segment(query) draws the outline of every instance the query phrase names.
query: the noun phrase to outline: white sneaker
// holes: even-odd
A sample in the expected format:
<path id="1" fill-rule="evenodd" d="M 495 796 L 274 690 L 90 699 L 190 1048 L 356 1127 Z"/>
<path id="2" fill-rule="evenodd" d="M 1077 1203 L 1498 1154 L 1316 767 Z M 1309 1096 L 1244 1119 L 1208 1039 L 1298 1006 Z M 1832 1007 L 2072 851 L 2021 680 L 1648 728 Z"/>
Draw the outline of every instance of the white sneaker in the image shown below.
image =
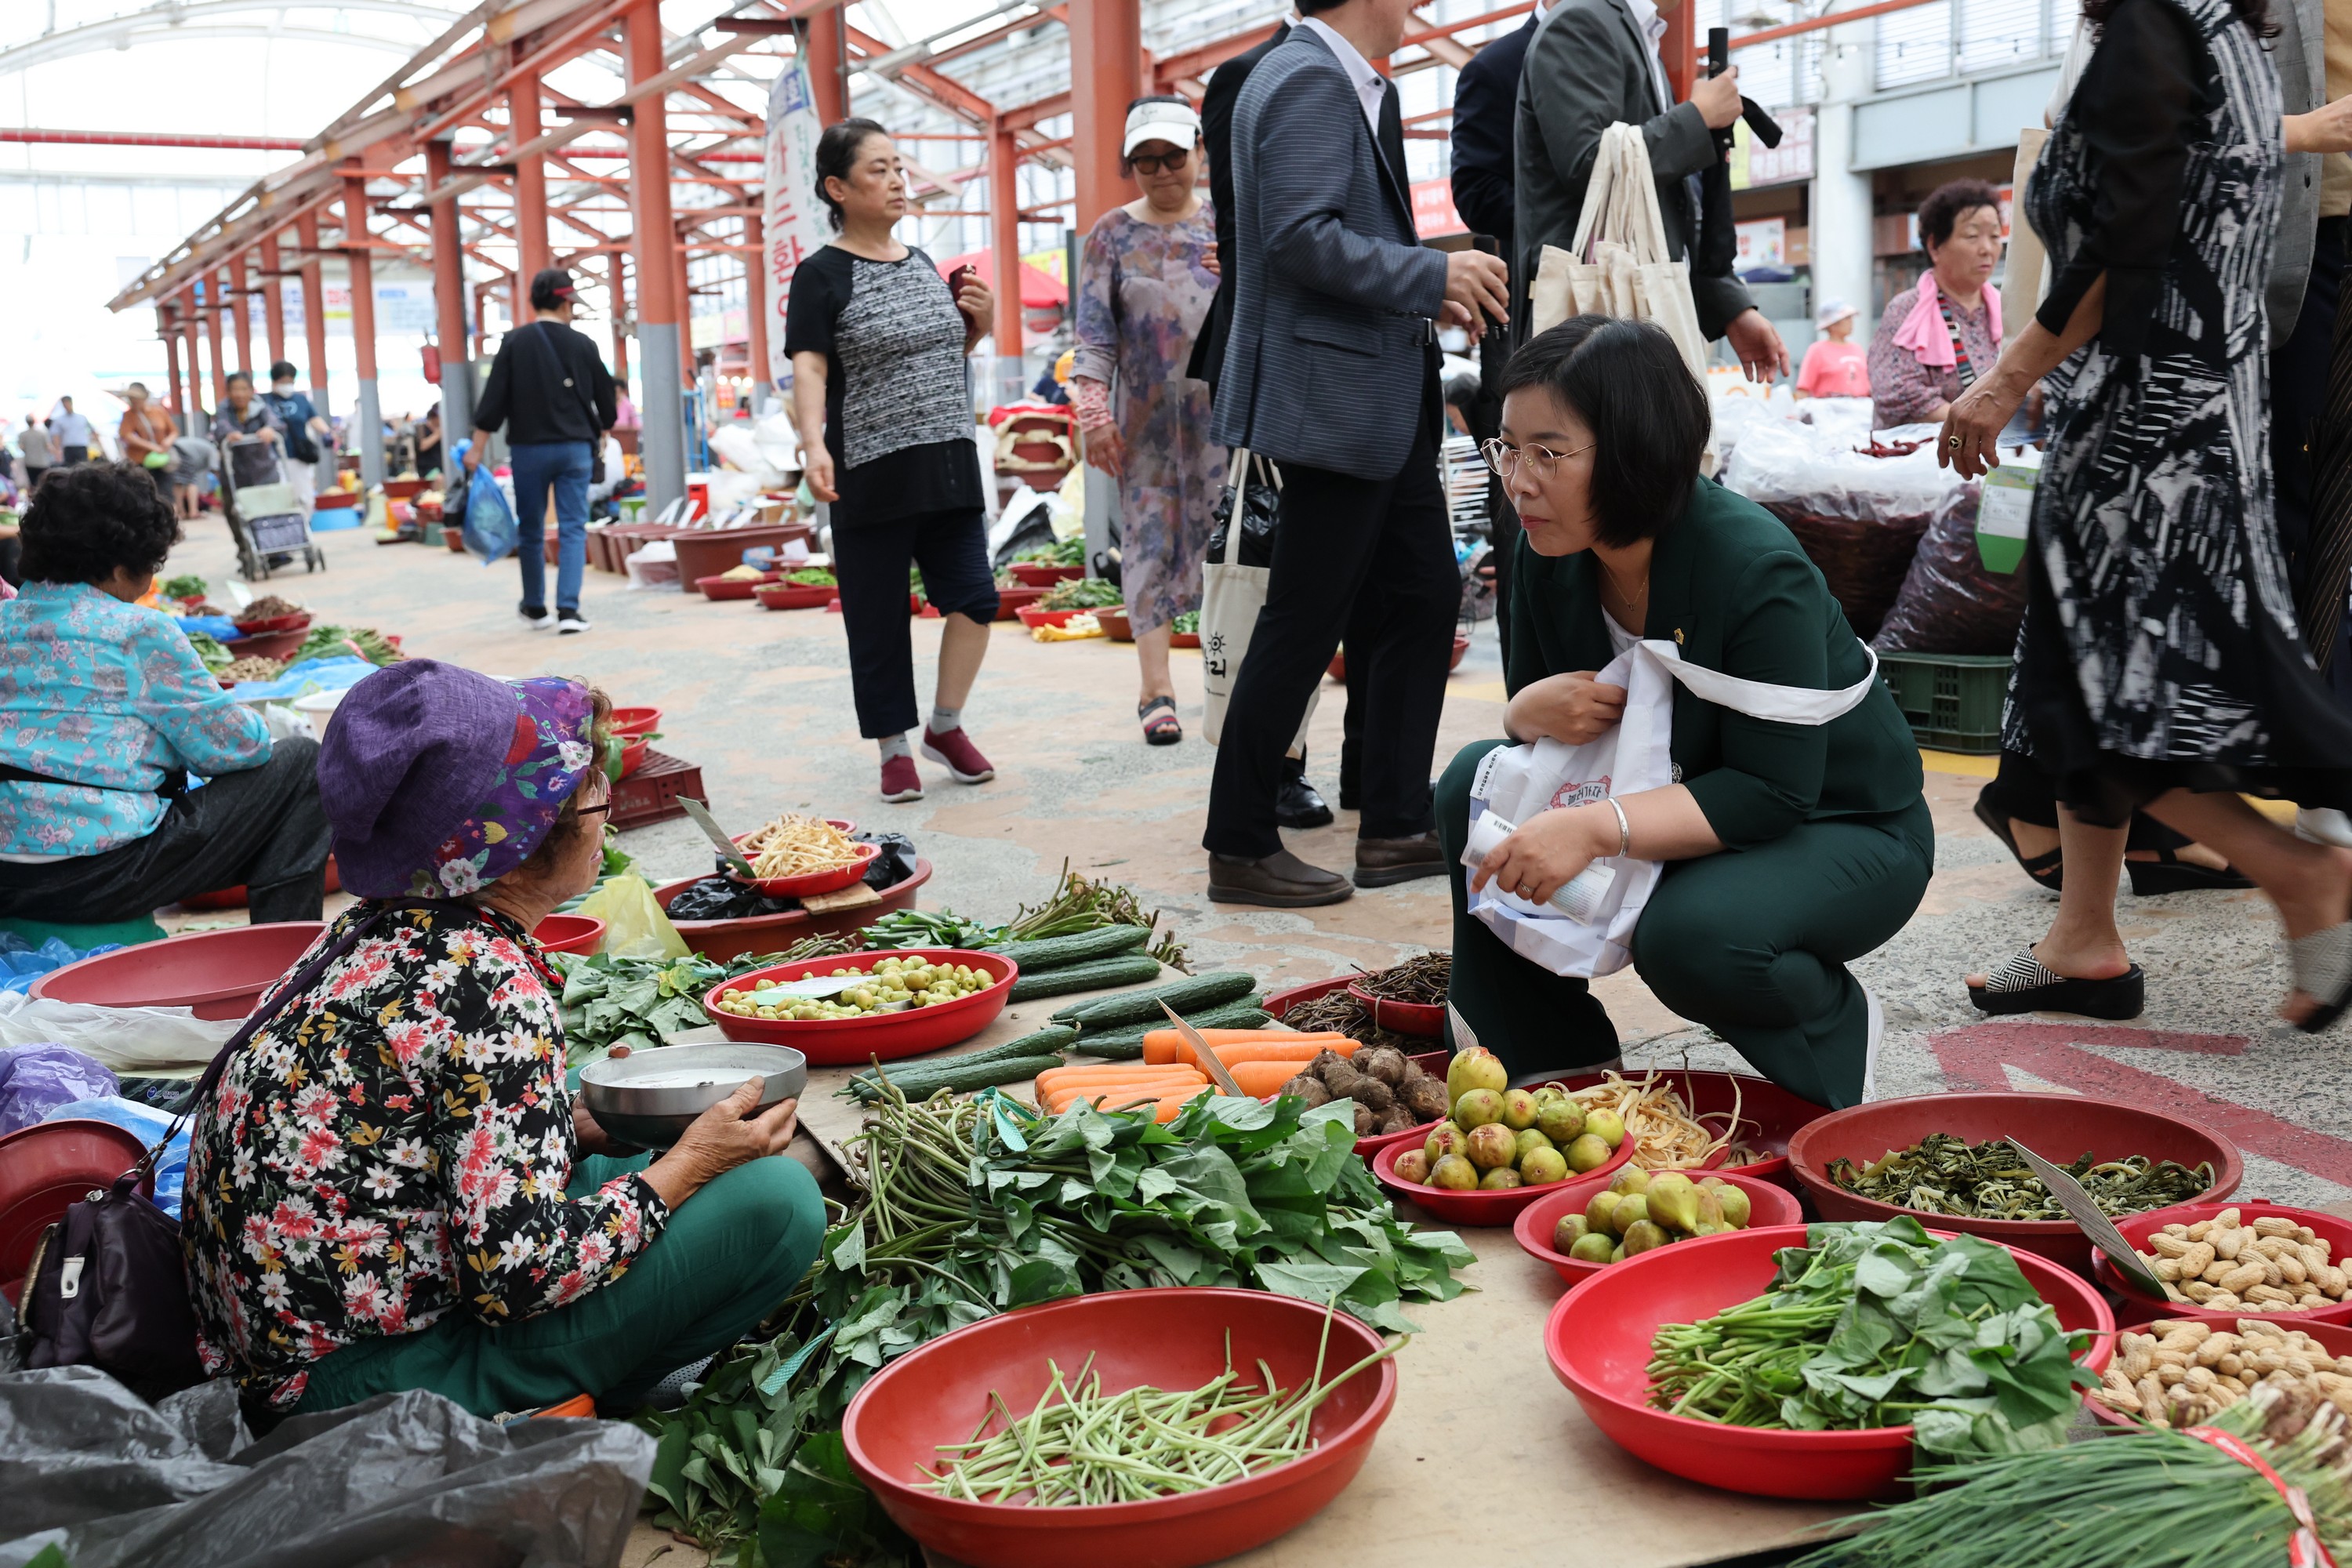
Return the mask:
<path id="1" fill-rule="evenodd" d="M 2294 830 L 2300 839 L 2352 849 L 2352 819 L 2344 811 L 2333 808 L 2298 807 Z"/>
<path id="2" fill-rule="evenodd" d="M 551 613 L 544 611 L 535 616 L 527 612 L 518 611 L 518 617 L 526 627 L 534 630 L 545 630 L 556 626 L 556 616 Z"/>
<path id="3" fill-rule="evenodd" d="M 558 635 L 572 635 L 590 631 L 590 623 L 582 616 L 574 612 L 562 615 L 557 622 Z"/>
<path id="4" fill-rule="evenodd" d="M 1875 1070 L 1883 1036 L 1884 1021 L 1882 1006 L 1874 991 L 1864 984 L 1863 988 L 1866 1005 L 1866 1035 L 1865 1056 L 1860 1102 L 1868 1103 L 1875 1099 Z"/>

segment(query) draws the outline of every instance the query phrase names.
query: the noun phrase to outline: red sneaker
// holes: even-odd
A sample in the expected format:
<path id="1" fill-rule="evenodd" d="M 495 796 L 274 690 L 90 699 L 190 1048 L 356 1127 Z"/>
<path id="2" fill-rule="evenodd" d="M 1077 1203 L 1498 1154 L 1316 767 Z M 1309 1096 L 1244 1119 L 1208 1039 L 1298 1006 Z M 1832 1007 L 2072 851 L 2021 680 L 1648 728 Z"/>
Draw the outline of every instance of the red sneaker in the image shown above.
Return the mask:
<path id="1" fill-rule="evenodd" d="M 925 729 L 919 751 L 924 757 L 946 766 L 957 782 L 968 784 L 988 782 L 995 776 L 992 766 L 971 742 L 967 731 L 960 726 L 942 736 Z"/>
<path id="2" fill-rule="evenodd" d="M 881 770 L 881 795 L 884 801 L 896 804 L 920 799 L 924 795 L 920 776 L 912 757 L 893 756 L 883 760 Z"/>

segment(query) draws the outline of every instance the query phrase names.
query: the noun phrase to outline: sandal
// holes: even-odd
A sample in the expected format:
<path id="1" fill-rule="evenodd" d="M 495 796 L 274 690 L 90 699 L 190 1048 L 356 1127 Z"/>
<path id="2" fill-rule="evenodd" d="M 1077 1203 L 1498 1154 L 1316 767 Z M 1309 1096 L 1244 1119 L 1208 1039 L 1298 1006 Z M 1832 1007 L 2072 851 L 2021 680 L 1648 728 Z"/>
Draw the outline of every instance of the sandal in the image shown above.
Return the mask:
<path id="1" fill-rule="evenodd" d="M 1973 808 L 1976 816 L 2006 847 L 2028 877 L 2038 885 L 2054 892 L 2062 890 L 2063 878 L 2062 849 L 2054 849 L 2029 858 L 2020 851 L 2009 818 L 1990 807 L 1980 795 Z M 2135 892 L 2138 890 L 2136 879 Z"/>
<path id="2" fill-rule="evenodd" d="M 2315 1035 L 2332 1027 L 2352 1002 L 2352 921 L 2288 941 L 2288 945 L 2294 987 L 2318 1003 L 2311 1014 L 2295 1025 L 2299 1030 Z"/>
<path id="3" fill-rule="evenodd" d="M 2179 858 L 2173 847 L 2168 845 L 2156 851 L 2158 858 L 2152 862 L 2126 858 L 2126 865 L 2134 895 L 2143 897 L 2200 890 L 2239 890 L 2253 888 L 2253 882 L 2231 866 L 2218 869 Z"/>
<path id="4" fill-rule="evenodd" d="M 1144 737 L 1148 743 L 1155 746 L 1175 744 L 1182 741 L 1182 731 L 1172 697 L 1163 695 L 1150 699 L 1138 706 L 1138 717 L 1142 721 Z"/>
<path id="5" fill-rule="evenodd" d="M 2004 1016 L 2036 1011 L 2061 1012 L 2114 1021 L 2129 1020 L 2145 1011 L 2145 973 L 2134 963 L 2124 975 L 2106 979 L 2076 979 L 2061 976 L 2042 964 L 2029 948 L 1987 973 L 1985 984 L 1968 987 L 1972 1004 L 1987 1015 Z M 2352 921 L 2338 929 L 2345 943 L 2344 967 L 2339 979 L 2338 992 L 2352 992 Z"/>

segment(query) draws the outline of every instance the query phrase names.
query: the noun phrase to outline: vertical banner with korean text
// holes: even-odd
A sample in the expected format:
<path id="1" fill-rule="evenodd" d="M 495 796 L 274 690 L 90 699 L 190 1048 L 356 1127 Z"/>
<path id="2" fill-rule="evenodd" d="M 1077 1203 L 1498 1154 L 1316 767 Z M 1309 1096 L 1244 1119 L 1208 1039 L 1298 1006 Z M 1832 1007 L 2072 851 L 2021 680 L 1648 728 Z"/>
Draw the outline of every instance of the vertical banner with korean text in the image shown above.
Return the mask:
<path id="1" fill-rule="evenodd" d="M 769 377 L 789 405 L 793 378 L 784 330 L 792 277 L 802 260 L 825 242 L 815 196 L 815 154 L 821 129 L 804 56 L 798 52 L 787 59 L 775 79 L 768 100 L 764 168 L 764 228 Z"/>

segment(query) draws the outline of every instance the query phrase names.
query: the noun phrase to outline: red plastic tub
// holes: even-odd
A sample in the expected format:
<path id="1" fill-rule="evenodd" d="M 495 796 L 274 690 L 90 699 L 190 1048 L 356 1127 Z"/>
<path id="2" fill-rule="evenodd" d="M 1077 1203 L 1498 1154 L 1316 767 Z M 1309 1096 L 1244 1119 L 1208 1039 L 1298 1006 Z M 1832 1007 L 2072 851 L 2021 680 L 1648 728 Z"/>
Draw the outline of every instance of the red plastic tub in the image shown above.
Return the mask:
<path id="1" fill-rule="evenodd" d="M 706 1016 L 732 1041 L 787 1046 L 803 1052 L 811 1066 L 864 1064 L 870 1058 L 895 1060 L 961 1043 L 984 1031 L 1002 1011 L 1018 971 L 1017 963 L 1000 955 L 966 951 L 913 949 L 892 953 L 879 952 L 801 961 L 748 972 L 713 986 L 702 1000 Z M 839 1020 L 770 1020 L 741 1016 L 720 1010 L 715 1004 L 725 990 L 753 988 L 761 978 L 788 981 L 828 973 L 843 966 L 870 971 L 876 963 L 887 956 L 962 964 L 997 977 L 985 991 L 939 1005 Z"/>
<path id="2" fill-rule="evenodd" d="M 194 910 L 215 910 L 246 907 L 249 900 L 249 891 L 246 885 L 239 884 L 210 892 L 187 896 L 181 900 L 181 908 Z M 338 867 L 331 853 L 325 863 L 323 889 L 326 893 L 341 891 Z"/>
<path id="3" fill-rule="evenodd" d="M 1988 1092 L 1929 1095 L 1878 1101 L 1828 1113 L 1800 1129 L 1788 1146 L 1792 1173 L 1825 1219 L 1883 1219 L 1909 1211 L 1861 1197 L 1829 1180 L 1828 1161 L 1843 1156 L 1862 1164 L 1916 1143 L 1930 1132 L 1944 1131 L 1973 1142 L 2015 1136 L 2042 1157 L 2063 1166 L 2086 1152 L 2104 1161 L 2142 1155 L 2191 1165 L 2210 1162 L 2217 1174 L 2213 1185 L 2194 1201 L 2210 1202 L 2228 1196 L 2242 1180 L 2243 1163 L 2237 1148 L 2221 1134 L 2187 1119 L 2151 1110 L 2071 1094 Z M 2088 1275 L 2094 1248 L 2072 1221 L 2002 1221 L 1924 1214 L 1925 1222 L 2031 1251 Z"/>
<path id="4" fill-rule="evenodd" d="M 637 706 L 612 709 L 607 728 L 612 735 L 626 738 L 648 735 L 659 728 L 663 710 L 656 707 Z"/>
<path id="5" fill-rule="evenodd" d="M 833 586 L 802 584 L 780 581 L 758 585 L 753 595 L 764 608 L 771 610 L 824 608 L 835 598 L 838 589 Z"/>
<path id="6" fill-rule="evenodd" d="M 915 907 L 919 890 L 932 874 L 932 863 L 919 856 L 913 874 L 889 889 L 881 889 L 878 902 L 830 911 L 791 910 L 776 914 L 720 921 L 674 921 L 674 925 L 690 949 L 707 957 L 720 960 L 782 951 L 804 937 L 826 934 L 852 935 L 884 914 Z M 656 900 L 665 907 L 697 878 L 687 878 L 655 889 Z"/>
<path id="7" fill-rule="evenodd" d="M 308 629 L 299 628 L 247 636 L 225 645 L 235 658 L 256 657 L 282 660 L 289 658 L 309 637 Z"/>
<path id="8" fill-rule="evenodd" d="M 1576 1259 L 1551 1247 L 1552 1235 L 1560 1220 L 1585 1208 L 1592 1197 L 1609 1185 L 1614 1174 L 1594 1173 L 1544 1190 L 1547 1195 L 1521 1211 L 1513 1226 L 1515 1238 L 1522 1250 L 1553 1268 L 1562 1280 L 1572 1287 L 1612 1266 Z M 1768 1180 L 1709 1171 L 1704 1174 L 1717 1177 L 1748 1194 L 1752 1207 L 1748 1228 L 1803 1225 L 1802 1208 L 1793 1194 Z M 1687 1241 L 1675 1241 L 1672 1246 L 1686 1246 Z"/>
<path id="9" fill-rule="evenodd" d="M 1372 1012 L 1375 1026 L 1391 1032 L 1426 1038 L 1442 1038 L 1445 1021 L 1445 1005 L 1421 1005 L 1382 999 L 1365 993 L 1360 983 L 1350 980 L 1346 988 Z"/>
<path id="10" fill-rule="evenodd" d="M 2095 1257 L 2093 1277 L 2116 1298 L 2117 1321 L 2128 1327 L 2161 1318 L 2229 1324 L 2246 1317 L 2301 1326 L 2315 1323 L 2352 1324 L 2352 1300 L 2314 1311 L 2285 1310 L 2267 1306 L 2213 1311 L 2189 1301 L 2168 1301 L 2149 1297 L 2130 1285 L 2103 1253 Z M 2252 1202 L 2179 1205 L 2116 1220 L 2117 1230 L 2137 1249 L 2148 1252 L 2147 1238 L 2167 1224 L 2192 1225 L 2235 1207 L 2245 1224 L 2263 1217 L 2281 1217 L 2309 1227 L 2329 1246 L 2331 1260 L 2341 1266 L 2352 1253 L 2352 1222 L 2322 1211 Z"/>
<path id="11" fill-rule="evenodd" d="M 1266 994 L 1262 1008 L 1271 1016 L 1278 1020 L 1283 1018 L 1291 1007 L 1348 986 L 1355 977 L 1349 975 L 1297 984 Z"/>
<path id="12" fill-rule="evenodd" d="M 313 622 L 312 613 L 306 610 L 280 616 L 249 620 L 237 620 L 235 624 L 245 638 L 306 628 Z"/>
<path id="13" fill-rule="evenodd" d="M 1173 648 L 1199 648 L 1201 645 L 1200 635 L 1196 632 L 1171 632 L 1170 646 Z"/>
<path id="14" fill-rule="evenodd" d="M 1829 1114 L 1828 1109 L 1802 1100 L 1769 1080 L 1748 1074 L 1685 1069 L 1664 1071 L 1696 1116 L 1730 1116 L 1736 1108 L 1741 1121 L 1735 1141 L 1767 1152 L 1768 1159 L 1739 1166 L 1724 1163 L 1726 1152 L 1718 1152 L 1703 1168 L 1714 1173 L 1733 1173 L 1769 1180 L 1791 1193 L 1802 1191 L 1790 1173 L 1787 1157 L 1788 1143 L 1800 1129 Z M 1570 1090 L 1594 1087 L 1605 1081 L 1601 1074 L 1579 1074 L 1559 1080 Z"/>
<path id="15" fill-rule="evenodd" d="M 1450 1224 L 1472 1226 L 1502 1226 L 1513 1224 L 1520 1212 L 1540 1199 L 1583 1179 L 1610 1176 L 1630 1158 L 1631 1142 L 1622 1142 L 1603 1165 L 1564 1182 L 1496 1191 L 1456 1191 L 1402 1180 L 1395 1174 L 1395 1163 L 1412 1145 L 1409 1134 L 1396 1135 L 1372 1157 L 1372 1174 L 1394 1194 L 1409 1199 L 1434 1217 Z"/>
<path id="16" fill-rule="evenodd" d="M 756 578 L 730 579 L 721 574 L 697 578 L 692 585 L 709 601 L 737 601 L 752 599 L 757 587 L 780 581 L 781 574 L 771 573 Z"/>
<path id="17" fill-rule="evenodd" d="M 1560 1298 L 1545 1326 L 1545 1350 L 1558 1378 L 1573 1393 L 1592 1423 L 1627 1452 L 1671 1474 L 1729 1490 L 1778 1498 L 1847 1500 L 1901 1497 L 1914 1460 L 1910 1426 L 1813 1433 L 1736 1427 L 1654 1409 L 1646 1403 L 1652 1340 L 1661 1325 L 1695 1321 L 1763 1293 L 1772 1284 L 1777 1249 L 1805 1244 L 1805 1226 L 1763 1227 L 1674 1244 L 1603 1268 Z M 2011 1248 L 2024 1279 L 2053 1306 L 2063 1328 L 2094 1335 L 2077 1361 L 2095 1373 L 2113 1356 L 2113 1319 L 2105 1302 L 2088 1283 L 2039 1256 Z"/>
<path id="18" fill-rule="evenodd" d="M 42 1233 L 95 1189 L 106 1188 L 139 1162 L 146 1148 L 136 1133 L 108 1121 L 67 1118 L 26 1127 L 0 1137 L 0 1291 L 12 1305 L 17 1302 Z M 138 1190 L 152 1196 L 152 1174 Z"/>
<path id="19" fill-rule="evenodd" d="M 197 1018 L 236 1021 L 248 1015 L 267 987 L 285 974 L 324 929 L 323 921 L 290 921 L 182 935 L 81 960 L 37 978 L 29 990 L 33 996 L 113 1006 L 187 1006 Z"/>
<path id="20" fill-rule="evenodd" d="M 1021 609 L 1034 606 L 1049 590 L 1041 586 L 1022 586 L 997 589 L 999 604 L 996 619 L 1000 621 L 1011 621 L 1018 619 Z"/>
<path id="21" fill-rule="evenodd" d="M 849 866 L 793 876 L 749 879 L 751 884 L 768 896 L 801 898 L 837 891 L 861 880 L 881 849 L 879 844 L 859 843 L 855 846 L 858 858 Z M 747 880 L 738 874 L 733 879 L 740 882 Z"/>
<path id="22" fill-rule="evenodd" d="M 619 775 L 623 780 L 632 776 L 644 765 L 650 745 L 650 736 L 641 736 L 634 738 L 623 737 L 625 742 L 621 752 Z"/>
<path id="23" fill-rule="evenodd" d="M 1088 1507 L 1038 1508 L 950 1499 L 918 1484 L 919 1472 L 939 1460 L 938 1445 L 968 1440 L 988 1415 L 992 1393 L 1023 1413 L 1034 1406 L 1049 1384 L 1048 1360 L 1073 1373 L 1090 1355 L 1108 1392 L 1147 1384 L 1167 1390 L 1198 1387 L 1224 1371 L 1228 1360 L 1253 1381 L 1262 1360 L 1280 1387 L 1294 1389 L 1313 1379 L 1327 1318 L 1325 1308 L 1285 1295 L 1223 1289 L 1146 1289 L 1083 1296 L 995 1316 L 933 1340 L 885 1366 L 860 1390 L 845 1414 L 842 1430 L 849 1461 L 894 1521 L 929 1551 L 980 1568 L 1184 1568 L 1223 1560 L 1277 1538 L 1314 1516 L 1354 1479 L 1394 1404 L 1398 1378 L 1393 1359 L 1359 1374 L 1334 1392 L 1311 1416 L 1312 1447 L 1302 1458 L 1230 1484 L 1171 1497 Z M 1344 1312 L 1330 1317 L 1324 1366 L 1327 1377 L 1378 1351 L 1381 1336 Z"/>
<path id="24" fill-rule="evenodd" d="M 1092 610 L 1076 609 L 1045 610 L 1033 606 L 1026 606 L 1016 610 L 1017 618 L 1027 627 L 1033 630 L 1041 626 L 1063 627 L 1076 616 L 1092 614 Z"/>
<path id="25" fill-rule="evenodd" d="M 545 952 L 588 954 L 595 951 L 606 928 L 604 921 L 594 917 L 560 912 L 545 916 L 531 932 Z"/>
<path id="26" fill-rule="evenodd" d="M 1085 567 L 1076 565 L 1061 565 L 1040 563 L 1014 563 L 1005 569 L 1015 581 L 1026 586 L 1049 588 L 1062 582 L 1080 580 L 1085 576 Z"/>

